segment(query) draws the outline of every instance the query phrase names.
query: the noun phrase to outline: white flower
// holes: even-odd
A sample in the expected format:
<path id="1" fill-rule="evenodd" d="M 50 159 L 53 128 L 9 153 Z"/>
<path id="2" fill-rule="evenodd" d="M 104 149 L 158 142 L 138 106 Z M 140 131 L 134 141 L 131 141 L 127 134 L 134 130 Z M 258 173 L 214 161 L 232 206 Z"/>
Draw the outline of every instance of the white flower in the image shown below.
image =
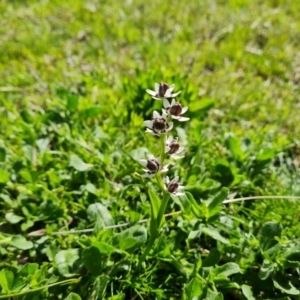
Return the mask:
<path id="1" fill-rule="evenodd" d="M 175 139 L 171 136 L 169 136 L 166 141 L 165 153 L 169 154 L 172 158 L 177 159 L 183 158 L 185 156 L 180 156 L 180 152 L 181 154 L 184 150 L 184 147 L 180 147 L 179 143 L 178 142 L 178 138 L 175 138 Z"/>
<path id="2" fill-rule="evenodd" d="M 169 177 L 166 177 L 166 188 L 168 192 L 176 196 L 181 196 L 185 194 L 181 192 L 180 192 L 184 187 L 178 184 L 179 177 L 177 176 L 172 180 L 170 182 Z"/>
<path id="3" fill-rule="evenodd" d="M 164 173 L 168 171 L 169 169 L 169 165 L 163 166 L 161 166 L 160 162 L 160 158 L 155 158 L 151 153 L 148 158 L 148 160 L 144 159 L 141 159 L 140 162 L 141 165 L 147 169 L 143 169 L 145 172 L 145 174 L 141 176 L 143 177 L 154 177 L 157 172 Z"/>
<path id="4" fill-rule="evenodd" d="M 174 91 L 175 85 L 176 84 L 169 85 L 163 82 L 159 83 L 161 84 L 155 83 L 155 91 L 154 91 L 147 89 L 146 92 L 151 95 L 153 99 L 160 100 L 161 100 L 165 98 L 174 98 L 180 94 L 181 93 L 180 91 L 176 93 L 172 94 L 173 89 Z"/>
<path id="5" fill-rule="evenodd" d="M 148 127 L 145 131 L 155 136 L 160 136 L 158 135 L 166 133 L 171 130 L 173 126 L 173 122 L 167 122 L 168 115 L 167 117 L 167 115 L 164 111 L 161 116 L 157 111 L 154 111 L 153 114 L 153 120 L 151 120 L 143 121 L 147 128 Z"/>
<path id="6" fill-rule="evenodd" d="M 166 111 L 172 118 L 182 122 L 187 121 L 190 119 L 188 118 L 180 116 L 185 113 L 188 109 L 188 107 L 182 107 L 180 103 L 175 101 L 175 99 L 172 99 L 171 105 L 167 99 L 164 99 L 163 102 L 164 107 L 166 110 Z"/>

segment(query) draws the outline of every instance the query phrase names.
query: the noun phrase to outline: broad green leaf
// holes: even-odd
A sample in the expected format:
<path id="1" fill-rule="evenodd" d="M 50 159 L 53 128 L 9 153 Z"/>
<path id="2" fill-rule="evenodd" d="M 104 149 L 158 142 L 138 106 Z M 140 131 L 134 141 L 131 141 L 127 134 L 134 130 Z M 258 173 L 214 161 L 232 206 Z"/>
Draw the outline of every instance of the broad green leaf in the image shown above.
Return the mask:
<path id="1" fill-rule="evenodd" d="M 212 291 L 208 289 L 205 299 L 206 300 L 222 300 L 224 299 L 222 294 L 214 291 Z"/>
<path id="2" fill-rule="evenodd" d="M 236 274 L 241 272 L 239 265 L 236 265 L 238 264 L 231 262 L 229 262 L 221 266 L 219 266 L 217 267 L 212 270 L 212 274 L 216 277 L 227 277 L 231 275 Z"/>
<path id="3" fill-rule="evenodd" d="M 289 295 L 300 295 L 300 291 L 298 288 L 294 287 L 292 283 L 286 278 L 284 277 L 280 274 L 276 274 L 272 279 L 273 279 L 273 281 L 275 288 L 279 289 L 283 292 Z"/>
<path id="4" fill-rule="evenodd" d="M 92 246 L 91 247 L 85 248 L 82 253 L 82 260 L 84 265 L 91 274 L 95 275 L 99 275 L 103 272 L 102 269 L 102 257 L 103 257 L 98 248 L 99 247 Z"/>
<path id="5" fill-rule="evenodd" d="M 94 242 L 93 245 L 94 246 L 98 248 L 101 254 L 108 254 L 106 255 L 112 254 L 115 250 L 116 249 L 112 246 L 103 242 Z"/>
<path id="6" fill-rule="evenodd" d="M 72 292 L 63 300 L 82 300 L 82 298 L 77 294 Z"/>
<path id="7" fill-rule="evenodd" d="M 227 244 L 230 242 L 227 239 L 222 236 L 221 235 L 217 229 L 210 226 L 211 227 L 206 227 L 203 226 L 202 225 L 201 230 L 203 233 L 208 235 L 214 239 L 219 241 L 225 244 Z"/>
<path id="8" fill-rule="evenodd" d="M 0 183 L 5 183 L 9 180 L 10 174 L 6 171 L 2 169 L 0 169 Z"/>
<path id="9" fill-rule="evenodd" d="M 4 292 L 8 292 L 13 288 L 14 280 L 15 277 L 13 272 L 7 269 L 2 269 L 0 272 L 0 285 L 2 288 Z"/>
<path id="10" fill-rule="evenodd" d="M 126 229 L 123 231 L 117 234 L 113 237 L 113 244 L 117 247 L 124 250 L 131 249 L 134 247 L 139 247 L 145 244 L 147 240 L 147 231 L 145 227 L 138 225 L 133 226 L 133 227 Z"/>
<path id="11" fill-rule="evenodd" d="M 235 159 L 239 161 L 242 161 L 244 157 L 244 153 L 242 149 L 242 145 L 240 140 L 232 133 L 231 132 L 226 134 L 226 140 L 228 144 L 228 146 Z"/>
<path id="12" fill-rule="evenodd" d="M 65 277 L 70 277 L 75 276 L 79 269 L 80 260 L 79 262 L 79 249 L 69 249 L 67 250 L 62 250 L 58 252 L 55 256 L 54 261 L 60 274 Z"/>
<path id="13" fill-rule="evenodd" d="M 5 214 L 5 218 L 8 222 L 12 224 L 16 224 L 23 220 L 25 218 L 21 216 L 19 216 L 17 215 L 12 212 L 7 213 Z"/>
<path id="14" fill-rule="evenodd" d="M 206 99 L 202 99 L 199 101 L 195 101 L 190 103 L 189 106 L 189 110 L 192 112 L 206 111 L 214 105 L 215 101 L 213 99 L 207 98 Z"/>
<path id="15" fill-rule="evenodd" d="M 13 236 L 10 242 L 10 245 L 22 250 L 27 250 L 32 248 L 33 247 L 33 243 L 31 241 L 27 241 L 26 238 L 20 235 L 16 235 L 14 236 Z"/>
<path id="16" fill-rule="evenodd" d="M 94 165 L 86 163 L 80 158 L 76 155 L 71 155 L 70 160 L 70 166 L 74 168 L 76 170 L 82 172 L 84 172 L 90 169 Z"/>
<path id="17" fill-rule="evenodd" d="M 260 234 L 260 245 L 263 252 L 265 252 L 270 253 L 268 254 L 274 253 L 280 249 L 280 245 L 276 239 L 275 240 L 275 236 L 280 238 L 282 230 L 281 226 L 278 223 L 270 221 L 271 222 L 266 222 L 261 229 Z"/>
<path id="18" fill-rule="evenodd" d="M 210 267 L 215 265 L 219 263 L 221 256 L 221 254 L 217 248 L 212 248 L 209 253 L 207 257 L 203 260 L 202 266 L 205 267 Z"/>
<path id="19" fill-rule="evenodd" d="M 268 260 L 266 259 L 265 258 L 261 267 L 258 275 L 261 280 L 265 280 L 273 273 L 274 269 L 273 264 Z"/>
<path id="20" fill-rule="evenodd" d="M 190 282 L 189 283 L 185 285 L 184 290 L 185 295 L 187 299 L 187 300 L 191 300 L 198 299 L 200 300 L 200 296 L 202 295 L 206 285 L 205 284 L 203 281 L 198 278 L 192 278 Z"/>
<path id="21" fill-rule="evenodd" d="M 242 287 L 242 291 L 247 300 L 255 300 L 254 296 L 253 295 L 251 287 L 248 285 L 243 284 L 241 287 Z"/>
<path id="22" fill-rule="evenodd" d="M 105 206 L 100 203 L 96 203 L 89 205 L 89 206 L 87 210 L 87 214 L 90 220 L 95 222 L 95 230 L 97 231 L 105 227 L 112 226 L 114 223 L 114 221 L 109 211 Z"/>
<path id="23" fill-rule="evenodd" d="M 23 277 L 27 277 L 29 275 L 33 275 L 35 272 L 39 267 L 40 266 L 36 263 L 29 263 L 22 267 L 22 268 L 19 272 L 19 274 L 23 276 Z"/>

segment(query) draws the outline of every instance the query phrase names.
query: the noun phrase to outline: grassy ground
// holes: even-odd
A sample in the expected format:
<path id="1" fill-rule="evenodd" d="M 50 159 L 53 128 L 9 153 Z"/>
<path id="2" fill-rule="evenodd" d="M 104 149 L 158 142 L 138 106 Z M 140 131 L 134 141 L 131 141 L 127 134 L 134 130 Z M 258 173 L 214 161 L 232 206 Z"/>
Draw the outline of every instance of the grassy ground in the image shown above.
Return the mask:
<path id="1" fill-rule="evenodd" d="M 151 117 L 152 109 L 160 109 L 160 104 L 144 92 L 162 80 L 176 84 L 176 90 L 182 90 L 179 100 L 190 108 L 187 115 L 192 119 L 176 132 L 187 148 L 185 158 L 170 172 L 180 176 L 188 192 L 200 203 L 216 195 L 223 186 L 229 188 L 229 198 L 253 196 L 300 196 L 299 102 L 300 38 L 299 2 L 292 0 L 252 1 L 248 0 L 156 1 L 147 2 L 138 0 L 118 1 L 15 1 L 0 2 L 0 205 L 1 215 L 0 252 L 2 260 L 0 273 L 1 299 L 19 295 L 21 299 L 117 299 L 204 299 L 299 299 L 299 206 L 297 201 L 271 198 L 226 205 L 214 219 L 198 220 L 191 216 L 176 215 L 170 219 L 141 271 L 135 268 L 147 238 L 148 223 L 126 229 L 100 230 L 101 226 L 137 221 L 149 217 L 150 208 L 145 189 L 134 173 L 142 171 L 136 160 L 142 158 L 145 148 L 157 151 L 156 138 L 145 134 L 143 120 Z M 93 228 L 96 224 L 97 233 L 58 235 L 54 232 Z M 168 207 L 168 213 L 183 209 L 178 199 Z M 220 269 L 226 263 L 237 270 L 224 274 Z M 201 224 L 213 229 L 214 233 L 202 231 Z"/>

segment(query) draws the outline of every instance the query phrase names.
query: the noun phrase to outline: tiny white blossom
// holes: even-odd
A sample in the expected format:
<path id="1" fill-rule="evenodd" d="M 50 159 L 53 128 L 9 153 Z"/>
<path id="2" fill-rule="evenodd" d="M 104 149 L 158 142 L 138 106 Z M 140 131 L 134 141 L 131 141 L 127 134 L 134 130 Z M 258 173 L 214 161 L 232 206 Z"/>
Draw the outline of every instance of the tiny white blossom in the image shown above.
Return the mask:
<path id="1" fill-rule="evenodd" d="M 155 136 L 160 136 L 158 135 L 166 133 L 169 131 L 173 128 L 173 122 L 167 122 L 167 118 L 168 118 L 167 114 L 164 111 L 161 116 L 157 111 L 154 111 L 153 114 L 153 120 L 150 120 L 144 121 L 145 126 L 147 127 L 146 132 L 147 132 Z"/>
<path id="2" fill-rule="evenodd" d="M 155 83 L 155 89 L 154 91 L 147 89 L 146 92 L 151 95 L 153 99 L 157 100 L 161 100 L 165 98 L 174 98 L 180 94 L 181 93 L 180 91 L 176 93 L 172 94 L 173 89 L 174 91 L 175 85 L 176 84 L 169 85 L 163 82 L 159 83 L 161 84 Z"/>
<path id="3" fill-rule="evenodd" d="M 164 99 L 163 102 L 164 107 L 167 113 L 174 119 L 176 119 L 181 122 L 187 121 L 190 119 L 188 118 L 180 116 L 185 113 L 188 109 L 188 107 L 182 107 L 180 103 L 175 101 L 175 99 L 172 99 L 171 105 L 170 102 L 166 99 Z"/>
<path id="4" fill-rule="evenodd" d="M 169 154 L 172 158 L 177 159 L 179 159 L 185 157 L 180 155 L 184 150 L 184 147 L 180 147 L 179 143 L 178 142 L 178 138 L 175 138 L 175 139 L 171 136 L 169 136 L 166 141 L 165 153 Z"/>
<path id="5" fill-rule="evenodd" d="M 185 194 L 181 192 L 184 188 L 183 186 L 179 185 L 178 180 L 179 182 L 179 177 L 177 176 L 172 180 L 170 182 L 169 177 L 166 177 L 165 182 L 166 180 L 166 189 L 169 193 L 174 195 L 177 196 L 181 196 Z"/>

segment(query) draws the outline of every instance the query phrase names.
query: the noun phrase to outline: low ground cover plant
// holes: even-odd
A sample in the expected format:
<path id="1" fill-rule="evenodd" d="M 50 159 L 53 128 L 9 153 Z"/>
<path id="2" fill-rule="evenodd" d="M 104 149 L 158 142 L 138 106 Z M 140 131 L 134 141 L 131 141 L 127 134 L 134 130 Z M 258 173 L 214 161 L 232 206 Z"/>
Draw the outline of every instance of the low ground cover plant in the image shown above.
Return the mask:
<path id="1" fill-rule="evenodd" d="M 0 32 L 0 210 L 0 299 L 65 299 L 70 300 L 91 299 L 212 299 L 300 299 L 299 269 L 300 256 L 299 197 L 299 75 L 299 21 L 297 17 L 300 7 L 298 1 L 193 1 L 189 2 L 152 0 L 148 5 L 143 1 L 82 1 L 63 2 L 55 1 L 1 1 L 0 6 L 1 21 Z"/>

